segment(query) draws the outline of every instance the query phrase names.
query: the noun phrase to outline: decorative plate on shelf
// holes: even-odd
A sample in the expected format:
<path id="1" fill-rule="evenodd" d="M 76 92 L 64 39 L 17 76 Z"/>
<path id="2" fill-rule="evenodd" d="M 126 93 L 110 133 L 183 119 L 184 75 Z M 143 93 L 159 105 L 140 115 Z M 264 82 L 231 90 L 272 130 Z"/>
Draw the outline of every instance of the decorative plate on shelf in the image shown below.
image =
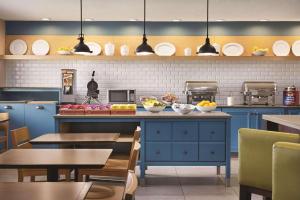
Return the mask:
<path id="1" fill-rule="evenodd" d="M 241 44 L 237 43 L 228 43 L 223 46 L 222 51 L 225 56 L 241 56 L 244 52 L 244 48 Z"/>
<path id="2" fill-rule="evenodd" d="M 290 47 L 289 43 L 283 40 L 279 40 L 275 42 L 274 43 L 272 47 L 273 53 L 277 56 L 288 56 L 290 52 Z"/>
<path id="3" fill-rule="evenodd" d="M 292 51 L 295 56 L 300 56 L 300 40 L 298 40 L 294 42 L 292 46 Z"/>
<path id="4" fill-rule="evenodd" d="M 155 53 L 159 56 L 170 56 L 174 55 L 176 51 L 176 47 L 171 43 L 165 42 L 161 43 L 160 43 L 156 45 L 154 49 Z"/>
<path id="5" fill-rule="evenodd" d="M 27 51 L 27 45 L 25 41 L 20 39 L 15 39 L 17 40 L 14 40 L 10 43 L 9 50 L 12 55 L 24 55 Z"/>
<path id="6" fill-rule="evenodd" d="M 36 55 L 43 56 L 48 54 L 50 49 L 50 47 L 47 41 L 45 40 L 37 40 L 33 43 L 32 47 L 32 51 L 34 55 Z"/>
<path id="7" fill-rule="evenodd" d="M 89 54 L 91 55 L 96 55 L 94 56 L 99 55 L 100 55 L 102 50 L 101 46 L 97 43 L 95 42 L 87 42 L 86 44 L 92 52 L 92 53 Z"/>

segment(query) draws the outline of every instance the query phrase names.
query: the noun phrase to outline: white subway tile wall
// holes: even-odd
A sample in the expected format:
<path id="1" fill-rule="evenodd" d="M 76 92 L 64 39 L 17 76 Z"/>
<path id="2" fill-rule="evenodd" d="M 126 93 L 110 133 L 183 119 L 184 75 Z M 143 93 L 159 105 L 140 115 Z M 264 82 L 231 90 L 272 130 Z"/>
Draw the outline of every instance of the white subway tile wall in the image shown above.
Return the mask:
<path id="1" fill-rule="evenodd" d="M 230 95 L 234 96 L 237 104 L 242 102 L 241 88 L 243 82 L 248 80 L 261 81 L 266 80 L 278 82 L 278 91 L 275 103 L 282 104 L 282 90 L 289 85 L 295 85 L 300 87 L 300 63 L 296 61 L 291 61 L 287 62 L 281 61 L 266 61 L 262 62 L 246 61 L 185 61 L 181 62 L 177 61 L 23 61 L 6 61 L 5 65 L 6 71 L 6 86 L 11 87 L 61 87 L 61 69 L 77 69 L 77 74 L 76 81 L 77 85 L 76 92 L 77 90 L 76 101 L 81 104 L 87 92 L 86 84 L 91 78 L 92 70 L 96 71 L 95 80 L 99 83 L 100 97 L 101 102 L 107 102 L 107 90 L 117 88 L 136 89 L 137 96 L 148 95 L 160 96 L 167 92 L 172 92 L 179 96 L 181 101 L 185 102 L 186 98 L 183 93 L 185 80 L 216 80 L 219 84 L 219 92 L 216 99 L 219 104 L 226 104 L 226 97 Z"/>

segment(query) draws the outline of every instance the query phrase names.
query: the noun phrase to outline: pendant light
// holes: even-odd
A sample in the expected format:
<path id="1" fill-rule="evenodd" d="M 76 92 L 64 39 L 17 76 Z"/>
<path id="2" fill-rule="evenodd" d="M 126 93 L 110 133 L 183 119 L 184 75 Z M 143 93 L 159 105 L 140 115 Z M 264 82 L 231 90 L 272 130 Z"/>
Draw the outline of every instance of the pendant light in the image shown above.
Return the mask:
<path id="1" fill-rule="evenodd" d="M 204 45 L 200 47 L 197 53 L 199 55 L 216 55 L 220 53 L 216 51 L 215 47 L 210 44 L 209 33 L 209 0 L 207 0 L 207 14 L 206 29 L 207 27 L 206 34 L 206 40 Z"/>
<path id="2" fill-rule="evenodd" d="M 143 40 L 142 44 L 137 47 L 136 52 L 137 55 L 144 55 L 142 56 L 148 55 L 152 55 L 154 52 L 151 46 L 147 43 L 146 32 L 146 0 L 144 0 L 144 27 Z"/>
<path id="3" fill-rule="evenodd" d="M 82 18 L 82 0 L 80 0 L 80 21 L 81 31 L 78 38 L 79 42 L 74 48 L 74 52 L 77 54 L 88 54 L 93 52 L 91 51 L 90 51 L 89 47 L 85 44 L 84 43 L 84 34 L 82 32 L 83 21 Z"/>

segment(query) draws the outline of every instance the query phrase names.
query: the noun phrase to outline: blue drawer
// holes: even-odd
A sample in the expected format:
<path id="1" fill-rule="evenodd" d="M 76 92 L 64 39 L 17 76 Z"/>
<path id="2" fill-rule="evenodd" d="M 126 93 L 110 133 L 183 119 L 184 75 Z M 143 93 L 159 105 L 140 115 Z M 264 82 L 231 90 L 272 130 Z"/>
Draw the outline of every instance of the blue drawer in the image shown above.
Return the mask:
<path id="1" fill-rule="evenodd" d="M 200 142 L 199 145 L 199 161 L 221 161 L 219 162 L 225 161 L 225 143 L 221 142 L 205 142 L 207 143 Z"/>
<path id="2" fill-rule="evenodd" d="M 147 122 L 146 125 L 146 140 L 149 141 L 166 141 L 171 140 L 171 134 L 172 124 L 169 122 Z"/>
<path id="3" fill-rule="evenodd" d="M 197 161 L 198 159 L 198 143 L 192 143 L 187 142 L 183 143 L 173 143 L 172 158 L 173 161 Z"/>
<path id="4" fill-rule="evenodd" d="M 146 161 L 171 161 L 171 143 L 169 142 L 148 142 L 150 143 L 146 143 Z"/>
<path id="5" fill-rule="evenodd" d="M 198 139 L 198 123 L 196 122 L 174 122 L 173 125 L 173 140 L 178 141 L 197 141 Z"/>
<path id="6" fill-rule="evenodd" d="M 226 125 L 225 127 L 225 122 L 200 122 L 199 125 L 199 140 L 202 141 L 225 141 L 225 135 L 226 129 L 225 131 Z"/>

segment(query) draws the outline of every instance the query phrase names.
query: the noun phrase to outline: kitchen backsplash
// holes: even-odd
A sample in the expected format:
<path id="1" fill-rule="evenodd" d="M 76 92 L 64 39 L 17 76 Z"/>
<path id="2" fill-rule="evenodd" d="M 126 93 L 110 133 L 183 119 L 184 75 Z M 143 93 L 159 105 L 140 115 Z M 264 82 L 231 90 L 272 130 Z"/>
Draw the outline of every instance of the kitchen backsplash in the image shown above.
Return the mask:
<path id="1" fill-rule="evenodd" d="M 250 80 L 268 80 L 277 82 L 278 86 L 278 92 L 275 103 L 282 104 L 282 90 L 286 87 L 293 84 L 300 88 L 300 62 L 294 61 L 287 62 L 281 61 L 230 61 L 154 61 L 55 61 L 21 61 L 6 61 L 5 65 L 6 71 L 6 87 L 61 87 L 61 69 L 76 69 L 77 99 L 78 104 L 82 102 L 87 92 L 86 84 L 91 78 L 92 70 L 96 71 L 95 80 L 99 83 L 100 97 L 101 102 L 107 102 L 107 89 L 113 89 L 117 88 L 128 89 L 136 89 L 137 96 L 148 95 L 160 96 L 167 92 L 172 92 L 179 96 L 182 102 L 186 102 L 186 97 L 182 92 L 184 89 L 184 84 L 186 80 L 216 80 L 219 84 L 219 92 L 216 99 L 219 104 L 226 104 L 226 97 L 230 95 L 234 96 L 237 104 L 242 102 L 241 88 L 243 81 Z"/>

